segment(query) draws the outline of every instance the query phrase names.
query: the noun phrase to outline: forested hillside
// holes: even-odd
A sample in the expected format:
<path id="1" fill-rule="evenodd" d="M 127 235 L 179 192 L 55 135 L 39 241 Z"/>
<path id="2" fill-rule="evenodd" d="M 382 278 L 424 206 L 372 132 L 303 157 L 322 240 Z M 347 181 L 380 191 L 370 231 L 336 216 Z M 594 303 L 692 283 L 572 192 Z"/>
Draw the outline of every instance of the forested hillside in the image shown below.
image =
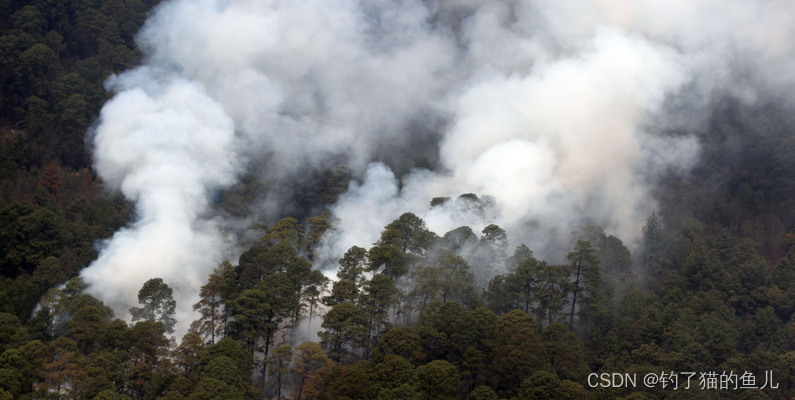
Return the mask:
<path id="1" fill-rule="evenodd" d="M 104 80 L 111 74 L 131 67 L 139 61 L 140 55 L 133 38 L 154 3 L 135 1 L 101 2 L 26 2 L 8 1 L 2 3 L 0 50 L 2 54 L 0 68 L 0 191 L 0 251 L 3 289 L 0 294 L 3 311 L 23 320 L 29 319 L 38 299 L 50 288 L 77 274 L 80 269 L 96 257 L 95 241 L 108 237 L 129 220 L 130 206 L 118 196 L 105 193 L 90 168 L 90 150 L 87 146 L 88 130 L 109 94 L 103 87 Z"/>
<path id="2" fill-rule="evenodd" d="M 102 86 L 109 76 L 139 65 L 143 56 L 133 39 L 158 1 L 6 1 L 0 2 L 0 210 L 0 399 L 561 399 L 795 399 L 795 115 L 788 102 L 748 105 L 728 97 L 710 108 L 708 122 L 694 132 L 700 146 L 698 161 L 684 173 L 671 168 L 648 177 L 658 210 L 635 222 L 641 233 L 629 243 L 599 225 L 583 224 L 547 247 L 568 250 L 553 260 L 539 256 L 551 251 L 536 247 L 536 237 L 512 237 L 495 222 L 434 233 L 416 213 L 401 211 L 369 247 L 352 246 L 338 258 L 322 246 L 324 235 L 334 234 L 338 223 L 332 207 L 350 183 L 364 178 L 341 157 L 308 167 L 289 179 L 259 174 L 261 160 L 253 160 L 237 183 L 213 193 L 212 212 L 244 221 L 251 213 L 263 218 L 239 229 L 239 258 L 223 260 L 196 290 L 193 321 L 177 321 L 174 288 L 156 276 L 142 285 L 128 321 L 88 293 L 78 273 L 96 259 L 102 242 L 134 219 L 135 206 L 103 185 L 92 168 L 91 126 L 112 94 Z M 427 209 L 446 207 L 487 221 L 499 199 L 487 193 L 461 193 L 456 197 L 427 198 Z M 266 197 L 284 203 L 277 212 L 259 213 L 253 209 Z M 392 160 L 397 171 L 434 164 L 423 154 L 418 166 Z M 174 333 L 177 322 L 191 326 L 188 332 Z M 317 268 L 330 263 L 335 270 Z"/>

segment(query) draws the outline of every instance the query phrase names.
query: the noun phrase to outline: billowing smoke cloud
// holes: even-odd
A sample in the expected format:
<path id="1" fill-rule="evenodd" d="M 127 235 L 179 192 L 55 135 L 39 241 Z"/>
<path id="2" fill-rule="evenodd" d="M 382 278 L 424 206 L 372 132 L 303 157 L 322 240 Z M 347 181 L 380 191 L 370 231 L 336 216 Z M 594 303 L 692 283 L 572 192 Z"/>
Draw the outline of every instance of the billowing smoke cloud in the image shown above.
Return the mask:
<path id="1" fill-rule="evenodd" d="M 175 287 L 179 308 L 188 314 L 199 285 L 228 249 L 210 212 L 212 192 L 233 183 L 247 165 L 260 165 L 267 178 L 283 183 L 310 167 L 321 167 L 332 158 L 344 157 L 362 181 L 353 184 L 333 209 L 340 222 L 327 247 L 338 255 L 353 244 L 369 247 L 386 224 L 406 210 L 416 212 L 439 234 L 460 225 L 496 222 L 541 254 L 555 227 L 564 233 L 584 222 L 598 223 L 630 241 L 639 230 L 638 224 L 656 207 L 648 189 L 657 174 L 670 169 L 686 170 L 697 159 L 698 141 L 687 133 L 702 126 L 713 103 L 728 95 L 745 104 L 790 100 L 795 78 L 795 50 L 788 40 L 795 32 L 791 11 L 785 2 L 604 0 L 585 3 L 576 1 L 483 1 L 409 0 L 374 2 L 354 1 L 173 0 L 157 8 L 138 38 L 147 55 L 147 65 L 114 78 L 109 85 L 119 93 L 103 109 L 95 140 L 96 167 L 102 177 L 136 203 L 139 220 L 106 243 L 99 259 L 82 273 L 92 292 L 122 311 L 135 303 L 135 293 L 145 280 L 158 275 Z M 491 221 L 475 220 L 453 207 L 428 208 L 429 198 L 470 192 L 493 195 L 499 210 Z"/>
<path id="2" fill-rule="evenodd" d="M 181 300 L 201 286 L 225 247 L 213 221 L 201 219 L 208 209 L 208 194 L 212 189 L 233 183 L 238 166 L 233 148 L 234 124 L 219 104 L 210 98 L 200 86 L 181 79 L 168 79 L 165 84 L 150 70 L 145 68 L 110 82 L 111 86 L 121 92 L 104 106 L 95 140 L 96 167 L 104 181 L 120 190 L 126 198 L 135 201 L 138 220 L 130 227 L 117 232 L 105 246 L 99 258 L 81 274 L 90 287 L 90 292 L 105 300 L 121 316 L 127 315 L 128 306 L 137 304 L 137 291 L 145 281 L 154 277 L 161 277 L 175 289 Z M 190 309 L 180 308 L 180 321 L 191 321 Z"/>

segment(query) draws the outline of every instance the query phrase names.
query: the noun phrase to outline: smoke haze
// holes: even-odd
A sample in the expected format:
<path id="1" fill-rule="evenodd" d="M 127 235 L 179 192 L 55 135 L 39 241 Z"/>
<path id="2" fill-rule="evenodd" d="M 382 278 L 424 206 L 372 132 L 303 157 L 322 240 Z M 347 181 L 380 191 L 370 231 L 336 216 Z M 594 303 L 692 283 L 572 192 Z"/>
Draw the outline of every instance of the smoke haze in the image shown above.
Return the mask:
<path id="1" fill-rule="evenodd" d="M 385 225 L 406 211 L 416 212 L 438 235 L 461 225 L 471 225 L 476 232 L 491 221 L 507 230 L 512 240 L 525 242 L 538 253 L 583 223 L 598 223 L 630 243 L 656 205 L 649 192 L 656 176 L 666 171 L 686 171 L 698 158 L 698 141 L 689 133 L 704 126 L 712 106 L 727 95 L 747 105 L 776 101 L 790 102 L 795 75 L 792 4 L 784 1 L 558 1 L 328 1 L 180 0 L 163 3 L 151 16 L 138 38 L 147 56 L 144 66 L 111 79 L 107 84 L 117 95 L 104 107 L 94 135 L 95 165 L 101 177 L 137 204 L 137 221 L 104 244 L 99 259 L 82 272 L 90 290 L 124 316 L 145 280 L 161 276 L 175 291 L 183 331 L 191 319 L 189 310 L 206 275 L 233 249 L 219 230 L 225 223 L 212 213 L 212 193 L 231 185 L 255 160 L 265 178 L 282 183 L 310 168 L 322 168 L 333 158 L 344 157 L 358 178 L 332 209 L 340 222 L 325 244 L 328 254 L 339 256 L 351 245 L 370 247 Z M 451 206 L 428 208 L 430 198 L 471 193 L 495 196 L 496 212 L 486 220 Z M 262 207 L 288 207 L 265 198 Z"/>

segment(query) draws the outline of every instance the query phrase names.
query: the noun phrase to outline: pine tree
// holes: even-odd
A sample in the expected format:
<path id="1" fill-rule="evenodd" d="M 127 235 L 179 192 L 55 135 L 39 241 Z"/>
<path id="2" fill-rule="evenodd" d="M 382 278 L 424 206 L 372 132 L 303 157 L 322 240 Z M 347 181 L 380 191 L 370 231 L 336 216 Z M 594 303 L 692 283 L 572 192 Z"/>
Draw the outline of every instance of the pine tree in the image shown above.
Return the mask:
<path id="1" fill-rule="evenodd" d="M 163 323 L 167 333 L 173 333 L 176 320 L 174 317 L 176 305 L 173 295 L 173 290 L 160 278 L 153 278 L 144 283 L 138 294 L 138 300 L 142 307 L 134 307 L 130 308 L 133 322 L 140 320 L 149 320 Z"/>

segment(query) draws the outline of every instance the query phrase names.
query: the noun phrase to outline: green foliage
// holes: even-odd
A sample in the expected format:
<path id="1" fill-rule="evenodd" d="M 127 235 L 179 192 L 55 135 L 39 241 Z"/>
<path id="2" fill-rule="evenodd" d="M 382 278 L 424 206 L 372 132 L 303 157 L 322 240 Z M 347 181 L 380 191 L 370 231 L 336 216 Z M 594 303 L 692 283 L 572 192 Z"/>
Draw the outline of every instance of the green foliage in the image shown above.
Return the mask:
<path id="1" fill-rule="evenodd" d="M 359 297 L 359 289 L 357 286 L 356 282 L 349 280 L 340 280 L 333 283 L 331 293 L 327 296 L 323 297 L 323 304 L 329 307 L 333 307 L 337 304 L 345 302 L 354 303 L 358 301 Z"/>
<path id="2" fill-rule="evenodd" d="M 186 398 L 192 400 L 223 400 L 228 399 L 232 400 L 243 399 L 243 395 L 235 388 L 217 379 L 209 377 L 203 377 L 197 384 L 190 395 Z"/>
<path id="3" fill-rule="evenodd" d="M 493 388 L 502 394 L 510 396 L 515 395 L 521 382 L 530 376 L 531 372 L 540 368 L 543 364 L 543 348 L 537 335 L 538 325 L 531 316 L 520 310 L 515 310 L 499 317 L 496 326 L 497 331 L 496 340 L 491 344 L 488 371 L 492 377 L 491 382 Z"/>
<path id="4" fill-rule="evenodd" d="M 430 202 L 430 206 L 431 208 L 442 205 L 450 201 L 450 197 L 434 197 Z"/>
<path id="5" fill-rule="evenodd" d="M 173 297 L 173 290 L 160 278 L 153 278 L 144 283 L 138 294 L 138 300 L 142 307 L 133 307 L 129 310 L 132 316 L 132 321 L 145 320 L 156 321 L 162 323 L 168 333 L 173 333 L 173 328 L 176 323 L 174 316 L 176 307 L 176 303 Z"/>
<path id="6" fill-rule="evenodd" d="M 302 230 L 298 222 L 295 218 L 289 217 L 280 220 L 268 229 L 266 234 L 260 240 L 265 243 L 274 244 L 284 242 L 294 248 L 298 248 L 302 238 Z"/>
<path id="7" fill-rule="evenodd" d="M 324 234 L 333 228 L 330 219 L 330 213 L 327 212 L 321 215 L 310 218 L 306 221 L 307 227 L 303 243 L 303 249 L 310 261 L 314 260 L 314 253 L 315 247 L 321 243 Z"/>
<path id="8" fill-rule="evenodd" d="M 199 363 L 199 354 L 204 346 L 201 336 L 193 332 L 189 332 L 183 336 L 181 342 L 171 353 L 175 364 L 179 369 L 182 376 L 195 380 L 197 374 Z"/>
<path id="9" fill-rule="evenodd" d="M 264 284 L 255 288 L 244 291 L 229 305 L 234 319 L 234 336 L 244 340 L 251 351 L 255 350 L 261 338 L 266 341 L 265 346 L 269 346 L 272 341 L 273 334 L 282 320 L 286 318 L 287 310 L 281 307 L 282 300 L 276 292 Z"/>
<path id="10" fill-rule="evenodd" d="M 367 250 L 358 246 L 354 246 L 349 249 L 346 252 L 338 262 L 339 266 L 337 273 L 337 277 L 341 280 L 345 280 L 354 282 L 360 285 L 364 279 L 363 274 L 367 266 Z"/>
<path id="11" fill-rule="evenodd" d="M 193 305 L 193 310 L 200 312 L 200 318 L 192 324 L 192 330 L 196 331 L 204 338 L 209 340 L 210 344 L 215 343 L 216 336 L 221 336 L 225 329 L 228 317 L 224 303 L 231 299 L 231 293 L 233 289 L 227 285 L 224 278 L 224 274 L 233 274 L 233 267 L 228 261 L 222 263 L 209 275 L 207 283 L 201 287 L 199 294 L 200 300 Z"/>
<path id="12" fill-rule="evenodd" d="M 394 303 L 398 290 L 392 278 L 382 274 L 375 274 L 370 280 L 365 283 L 359 302 L 364 310 L 368 315 L 371 334 L 376 339 L 384 329 L 388 327 L 388 308 Z"/>
<path id="13" fill-rule="evenodd" d="M 467 400 L 498 400 L 497 394 L 490 387 L 485 385 L 481 385 L 476 388 L 468 395 Z"/>
<path id="14" fill-rule="evenodd" d="M 371 248 L 368 253 L 368 258 L 370 261 L 369 271 L 379 273 L 393 277 L 400 277 L 406 274 L 408 271 L 409 258 L 407 254 L 396 247 L 389 245 L 378 245 Z"/>
<path id="15" fill-rule="evenodd" d="M 316 398 L 323 382 L 333 368 L 334 364 L 329 357 L 325 354 L 321 345 L 314 342 L 305 342 L 295 347 L 295 360 L 291 371 L 298 376 L 297 390 L 297 399 L 306 398 Z"/>
<path id="16" fill-rule="evenodd" d="M 374 365 L 370 373 L 373 385 L 375 386 L 374 390 L 378 391 L 380 397 L 388 397 L 395 394 L 393 390 L 404 385 L 412 385 L 414 381 L 413 375 L 415 371 L 414 365 L 403 357 L 396 355 L 390 355 L 385 357 L 382 361 Z"/>
<path id="17" fill-rule="evenodd" d="M 246 350 L 242 342 L 226 337 L 214 344 L 203 348 L 198 352 L 200 370 L 206 369 L 208 364 L 218 357 L 225 357 L 234 361 L 235 369 L 239 371 L 249 371 L 254 364 L 252 354 Z"/>
<path id="18" fill-rule="evenodd" d="M 397 219 L 387 225 L 381 235 L 379 245 L 392 246 L 404 252 L 415 255 L 422 255 L 430 246 L 435 238 L 435 235 L 427 229 L 424 221 L 412 213 L 404 213 Z"/>
<path id="19" fill-rule="evenodd" d="M 375 388 L 372 384 L 368 371 L 369 366 L 363 362 L 350 365 L 339 365 L 330 371 L 318 395 L 318 399 L 325 400 L 363 400 L 376 398 Z"/>
<path id="20" fill-rule="evenodd" d="M 1 266 L 3 275 L 13 277 L 21 271 L 31 272 L 38 263 L 47 257 L 57 255 L 61 242 L 60 222 L 56 214 L 45 208 L 27 203 L 16 202 L 0 210 L 0 259 L 4 261 Z"/>
<path id="21" fill-rule="evenodd" d="M 428 400 L 452 400 L 457 398 L 460 382 L 460 376 L 455 366 L 444 360 L 436 360 L 424 365 L 416 368 L 414 372 L 414 380 L 419 393 L 419 399 Z"/>
<path id="22" fill-rule="evenodd" d="M 270 388 L 276 391 L 278 400 L 281 398 L 283 389 L 287 386 L 291 363 L 293 355 L 292 347 L 288 345 L 285 345 L 274 348 L 268 357 L 267 362 L 268 367 Z"/>
<path id="23" fill-rule="evenodd" d="M 426 354 L 432 359 L 444 359 L 463 366 L 465 362 L 465 355 L 468 349 L 483 351 L 491 341 L 496 327 L 496 316 L 488 310 L 481 308 L 474 310 L 463 309 L 458 303 L 451 302 L 441 303 L 437 301 L 428 306 L 421 314 L 419 323 L 416 328 L 423 342 Z"/>
<path id="24" fill-rule="evenodd" d="M 590 242 L 582 240 L 578 240 L 572 252 L 568 253 L 568 258 L 571 263 L 572 273 L 575 276 L 572 288 L 572 299 L 571 310 L 569 318 L 569 328 L 573 327 L 574 316 L 577 309 L 577 301 L 579 296 L 581 303 L 582 310 L 578 313 L 581 319 L 598 317 L 602 307 L 604 306 L 602 294 L 600 265 Z"/>
<path id="25" fill-rule="evenodd" d="M 115 391 L 106 389 L 98 393 L 92 398 L 95 400 L 125 400 L 132 399 L 128 396 L 123 394 L 116 393 Z"/>
<path id="26" fill-rule="evenodd" d="M 14 336 L 20 328 L 20 321 L 15 315 L 3 312 L 0 312 L 0 349 L 5 349 L 8 345 L 12 344 L 12 340 Z"/>
<path id="27" fill-rule="evenodd" d="M 576 382 L 581 381 L 585 376 L 588 369 L 586 362 L 586 358 L 585 349 L 582 343 L 568 330 L 566 326 L 560 323 L 555 323 L 548 325 L 541 335 L 541 344 L 544 348 L 544 358 L 543 362 L 545 369 L 564 379 L 569 379 Z"/>
<path id="28" fill-rule="evenodd" d="M 532 376 L 526 379 L 522 384 L 522 390 L 519 398 L 524 400 L 549 399 L 583 399 L 588 398 L 587 393 L 583 387 L 578 383 L 567 380 L 562 380 L 556 375 L 552 373 L 544 371 L 539 371 Z"/>
<path id="29" fill-rule="evenodd" d="M 380 339 L 371 356 L 371 360 L 375 362 L 379 362 L 389 355 L 395 355 L 400 356 L 412 362 L 413 364 L 418 365 L 425 360 L 425 355 L 422 346 L 421 338 L 415 330 L 407 327 L 393 327 L 386 332 Z"/>
<path id="30" fill-rule="evenodd" d="M 478 240 L 477 236 L 474 233 L 470 227 L 462 226 L 446 233 L 441 239 L 441 246 L 456 254 L 462 254 L 466 251 L 472 248 L 477 244 Z"/>
<path id="31" fill-rule="evenodd" d="M 469 271 L 469 264 L 461 257 L 451 253 L 447 253 L 440 258 L 438 265 L 438 280 L 432 284 L 438 288 L 438 294 L 442 302 L 453 300 L 465 303 L 468 297 L 474 295 L 474 287 L 473 276 Z"/>
<path id="32" fill-rule="evenodd" d="M 337 361 L 350 358 L 353 349 L 367 346 L 369 337 L 370 321 L 366 312 L 355 305 L 347 302 L 343 302 L 335 305 L 327 313 L 322 324 L 324 331 L 318 333 L 321 339 L 321 343 L 324 349 L 332 360 Z"/>

